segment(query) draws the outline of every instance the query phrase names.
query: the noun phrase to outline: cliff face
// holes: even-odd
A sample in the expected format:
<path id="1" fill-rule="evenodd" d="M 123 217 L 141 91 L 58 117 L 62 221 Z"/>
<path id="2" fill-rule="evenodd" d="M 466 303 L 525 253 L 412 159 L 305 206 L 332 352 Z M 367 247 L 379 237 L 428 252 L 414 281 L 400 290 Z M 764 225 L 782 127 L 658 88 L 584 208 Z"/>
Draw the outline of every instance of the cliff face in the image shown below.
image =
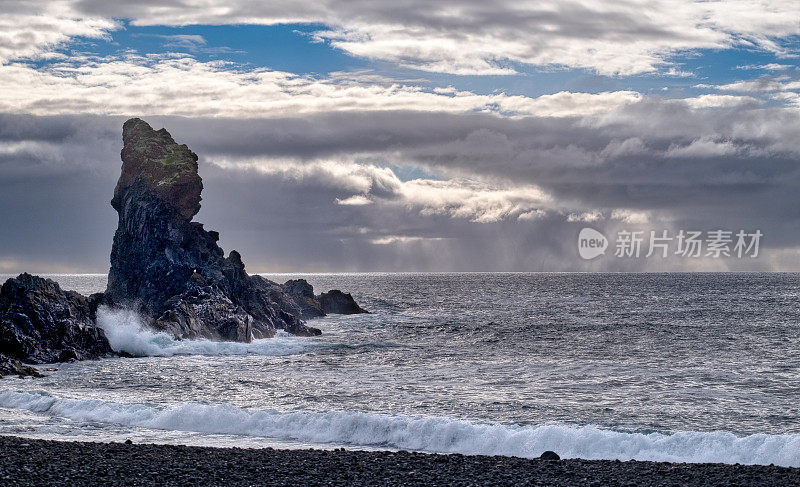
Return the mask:
<path id="1" fill-rule="evenodd" d="M 239 252 L 231 251 L 227 258 L 217 244 L 219 233 L 204 230 L 203 225 L 191 220 L 200 208 L 202 181 L 198 173 L 197 156 L 184 145 L 177 144 L 165 129 L 156 131 L 141 119 L 130 119 L 123 126 L 122 172 L 111 203 L 119 215 L 119 223 L 114 238 L 106 299 L 113 304 L 133 307 L 152 319 L 153 327 L 171 332 L 178 338 L 204 338 L 242 341 L 273 336 L 278 328 L 303 337 L 320 334 L 320 330 L 306 326 L 301 319 L 324 315 L 323 307 L 310 285 L 291 280 L 283 286 L 258 276 L 248 276 Z M 356 305 L 340 308 L 351 310 L 363 311 Z"/>

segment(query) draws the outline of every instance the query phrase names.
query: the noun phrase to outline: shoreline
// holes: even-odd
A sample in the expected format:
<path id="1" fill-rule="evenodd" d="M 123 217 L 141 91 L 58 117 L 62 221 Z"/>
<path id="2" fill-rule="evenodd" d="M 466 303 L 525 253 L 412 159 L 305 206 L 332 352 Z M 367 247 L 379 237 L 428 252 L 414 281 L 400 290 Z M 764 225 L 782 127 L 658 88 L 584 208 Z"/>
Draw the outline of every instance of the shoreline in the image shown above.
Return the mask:
<path id="1" fill-rule="evenodd" d="M 10 486 L 49 485 L 57 484 L 86 485 L 117 483 L 128 485 L 464 485 L 717 485 L 800 485 L 800 468 L 774 466 L 569 459 L 554 461 L 513 457 L 422 453 L 402 451 L 323 450 L 319 449 L 229 448 L 150 444 L 83 442 L 31 439 L 13 436 L 0 436 L 0 483 Z"/>

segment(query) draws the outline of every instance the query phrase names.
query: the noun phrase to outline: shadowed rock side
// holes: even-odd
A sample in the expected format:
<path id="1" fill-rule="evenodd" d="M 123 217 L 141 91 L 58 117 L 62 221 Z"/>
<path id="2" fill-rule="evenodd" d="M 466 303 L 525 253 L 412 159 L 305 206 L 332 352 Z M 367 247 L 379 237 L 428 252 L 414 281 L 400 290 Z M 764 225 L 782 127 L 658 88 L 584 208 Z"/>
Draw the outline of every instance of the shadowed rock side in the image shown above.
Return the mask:
<path id="1" fill-rule="evenodd" d="M 103 331 L 95 325 L 95 315 L 97 304 L 97 296 L 87 298 L 73 291 L 64 291 L 53 281 L 24 273 L 5 282 L 0 290 L 0 375 L 40 375 L 34 368 L 26 366 L 20 362 L 32 364 L 59 362 L 71 360 L 95 359 L 113 354 Z"/>
<path id="2" fill-rule="evenodd" d="M 198 173 L 197 155 L 186 146 L 177 144 L 165 129 L 155 131 L 144 121 L 134 117 L 123 125 L 122 172 L 111 203 L 119 215 L 119 225 L 114 237 L 109 278 L 105 299 L 109 304 L 132 307 L 151 318 L 153 327 L 170 332 L 178 338 L 206 338 L 218 340 L 249 341 L 254 338 L 272 337 L 279 328 L 300 336 L 319 335 L 321 330 L 306 325 L 302 320 L 332 312 L 363 312 L 348 294 L 350 302 L 326 307 L 306 281 L 298 280 L 281 285 L 258 276 L 249 276 L 238 252 L 232 250 L 227 258 L 217 244 L 219 233 L 204 230 L 203 225 L 191 220 L 200 208 L 202 181 Z"/>

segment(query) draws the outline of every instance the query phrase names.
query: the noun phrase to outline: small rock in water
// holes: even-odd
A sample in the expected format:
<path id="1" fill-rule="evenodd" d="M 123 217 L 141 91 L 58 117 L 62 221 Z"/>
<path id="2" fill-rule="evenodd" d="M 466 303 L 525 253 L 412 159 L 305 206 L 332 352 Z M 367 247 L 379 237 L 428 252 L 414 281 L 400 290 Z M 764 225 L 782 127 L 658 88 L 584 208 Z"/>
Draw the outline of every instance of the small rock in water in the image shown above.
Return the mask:
<path id="1" fill-rule="evenodd" d="M 127 445 L 129 445 L 133 444 L 132 440 L 128 439 L 127 438 L 125 442 L 123 442 Z"/>
<path id="2" fill-rule="evenodd" d="M 541 454 L 540 459 L 547 460 L 560 460 L 560 456 L 556 453 L 552 451 L 546 451 Z"/>

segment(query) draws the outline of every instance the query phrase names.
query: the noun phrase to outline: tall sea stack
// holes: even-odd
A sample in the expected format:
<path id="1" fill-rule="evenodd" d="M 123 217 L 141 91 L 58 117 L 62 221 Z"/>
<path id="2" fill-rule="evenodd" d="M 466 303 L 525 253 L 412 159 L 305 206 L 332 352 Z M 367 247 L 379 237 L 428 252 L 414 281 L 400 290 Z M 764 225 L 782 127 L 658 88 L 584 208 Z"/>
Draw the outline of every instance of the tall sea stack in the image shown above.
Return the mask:
<path id="1" fill-rule="evenodd" d="M 114 238 L 106 299 L 110 303 L 134 308 L 152 320 L 152 326 L 172 333 L 179 338 L 203 338 L 242 341 L 273 336 L 278 328 L 302 336 L 319 335 L 321 330 L 307 326 L 302 319 L 324 315 L 326 310 L 351 313 L 364 312 L 350 297 L 344 308 L 335 308 L 328 303 L 328 292 L 316 297 L 310 285 L 302 280 L 290 281 L 283 285 L 246 273 L 240 254 L 233 249 L 226 258 L 218 244 L 218 232 L 204 230 L 203 224 L 191 221 L 200 208 L 202 181 L 198 173 L 198 156 L 185 145 L 178 145 L 165 129 L 154 130 L 144 121 L 134 117 L 123 125 L 122 171 L 111 202 L 119 215 L 119 223 Z"/>
<path id="2" fill-rule="evenodd" d="M 201 338 L 248 342 L 255 338 L 272 338 L 278 329 L 300 336 L 320 335 L 320 330 L 306 325 L 303 320 L 331 313 L 365 313 L 350 295 L 337 290 L 315 295 L 312 286 L 303 279 L 291 280 L 281 285 L 258 276 L 248 276 L 238 251 L 232 250 L 227 257 L 217 244 L 218 232 L 203 230 L 203 224 L 191 221 L 200 209 L 202 181 L 198 173 L 198 157 L 185 145 L 178 145 L 164 128 L 155 131 L 144 121 L 134 117 L 123 125 L 122 171 L 111 202 L 120 217 L 114 237 L 107 291 L 85 297 L 73 291 L 64 291 L 53 281 L 24 273 L 7 281 L 0 289 L 0 375 L 41 375 L 37 370 L 26 365 L 59 361 L 95 359 L 114 354 L 103 330 L 97 326 L 97 311 L 101 305 L 133 308 L 143 315 L 150 327 L 171 333 L 177 339 Z"/>

